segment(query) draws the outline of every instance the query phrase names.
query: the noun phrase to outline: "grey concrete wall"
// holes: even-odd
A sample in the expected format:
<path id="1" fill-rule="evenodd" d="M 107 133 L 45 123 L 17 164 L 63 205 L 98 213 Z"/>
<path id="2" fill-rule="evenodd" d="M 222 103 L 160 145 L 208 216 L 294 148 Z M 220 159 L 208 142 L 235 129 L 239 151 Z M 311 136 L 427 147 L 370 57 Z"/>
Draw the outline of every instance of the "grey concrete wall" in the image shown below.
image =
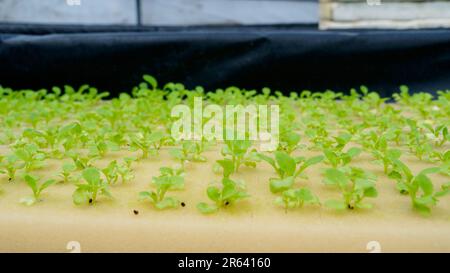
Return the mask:
<path id="1" fill-rule="evenodd" d="M 137 18 L 135 1 L 131 0 L 80 0 L 82 5 L 69 5 L 67 1 L 72 1 L 70 0 L 0 0 L 0 22 L 16 22 L 39 23 L 93 24 L 136 24 Z"/>
<path id="2" fill-rule="evenodd" d="M 146 24 L 178 25 L 183 24 L 188 25 L 211 24 L 272 24 L 283 23 L 287 24 L 296 23 L 317 23 L 319 14 L 318 2 L 314 1 L 272 0 L 143 0 L 142 4 L 143 12 L 143 22 Z"/>
<path id="3" fill-rule="evenodd" d="M 142 22 L 147 25 L 190 25 L 213 24 L 256 24 L 291 23 L 317 23 L 319 19 L 318 10 L 318 1 L 313 0 L 179 0 L 142 0 Z M 52 23 L 65 24 L 124 24 L 128 25 L 137 23 L 136 0 L 0 0 L 0 22 Z M 71 2 L 80 1 L 81 5 L 67 5 Z"/>

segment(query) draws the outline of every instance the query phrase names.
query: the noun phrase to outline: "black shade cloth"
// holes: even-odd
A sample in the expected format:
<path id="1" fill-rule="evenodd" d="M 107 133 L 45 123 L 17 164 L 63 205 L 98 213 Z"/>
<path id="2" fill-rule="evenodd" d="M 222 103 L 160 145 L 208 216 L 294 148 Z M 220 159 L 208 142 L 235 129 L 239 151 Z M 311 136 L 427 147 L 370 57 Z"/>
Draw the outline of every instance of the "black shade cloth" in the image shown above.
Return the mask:
<path id="1" fill-rule="evenodd" d="M 143 74 L 150 74 L 156 77 L 160 83 L 181 82 L 191 89 L 200 84 L 209 90 L 231 86 L 253 89 L 268 87 L 286 92 L 303 90 L 322 91 L 329 89 L 337 91 L 347 91 L 351 88 L 364 85 L 385 95 L 397 91 L 400 85 L 406 84 L 414 91 L 434 91 L 450 88 L 450 30 L 441 29 L 429 30 L 396 30 L 324 31 L 299 26 L 219 27 L 111 27 L 53 26 L 20 25 L 0 25 L 0 85 L 17 89 L 28 88 L 35 89 L 66 85 L 79 86 L 86 83 L 111 93 L 128 92 L 140 82 Z"/>

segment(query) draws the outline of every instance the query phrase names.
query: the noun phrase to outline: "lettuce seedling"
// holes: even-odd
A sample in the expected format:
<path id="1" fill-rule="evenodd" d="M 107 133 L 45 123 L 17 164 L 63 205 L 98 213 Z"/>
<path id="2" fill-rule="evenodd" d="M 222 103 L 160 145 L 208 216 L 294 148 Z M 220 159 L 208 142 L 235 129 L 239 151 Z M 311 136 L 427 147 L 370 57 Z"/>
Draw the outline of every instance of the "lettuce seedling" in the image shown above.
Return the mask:
<path id="1" fill-rule="evenodd" d="M 152 182 L 153 185 L 156 186 L 156 191 L 146 192 L 148 191 L 140 192 L 139 195 L 139 201 L 148 201 L 158 209 L 177 208 L 180 204 L 179 200 L 173 197 L 167 197 L 165 196 L 168 190 L 182 189 L 184 186 L 184 179 L 183 174 L 181 171 L 165 167 L 160 168 L 161 175 L 157 177 L 153 177 Z"/>
<path id="2" fill-rule="evenodd" d="M 118 165 L 116 160 L 113 160 L 115 161 L 110 162 L 107 167 L 101 170 L 105 177 L 107 182 L 109 185 L 114 184 L 117 182 L 119 176 L 118 173 Z"/>
<path id="3" fill-rule="evenodd" d="M 346 152 L 339 151 L 335 151 L 328 149 L 324 149 L 324 154 L 327 160 L 332 166 L 334 168 L 345 166 L 350 163 L 353 159 L 359 155 L 362 151 L 361 149 L 356 147 L 352 147 Z"/>
<path id="4" fill-rule="evenodd" d="M 448 141 L 450 142 L 450 134 L 449 134 L 447 126 L 444 124 L 439 125 L 433 128 L 430 124 L 426 123 L 425 122 L 422 126 L 426 128 L 428 130 L 429 134 L 428 136 L 433 140 L 434 140 L 435 146 L 439 147 L 443 145 Z"/>
<path id="5" fill-rule="evenodd" d="M 28 172 L 34 169 L 36 169 L 43 166 L 43 162 L 46 158 L 46 154 L 40 151 L 39 150 L 38 146 L 34 144 L 26 144 L 26 145 L 20 148 L 15 149 L 14 153 L 18 158 L 24 162 L 24 168 L 26 172 Z"/>
<path id="6" fill-rule="evenodd" d="M 29 186 L 33 193 L 33 196 L 26 197 L 21 199 L 20 201 L 21 203 L 29 206 L 34 204 L 39 201 L 41 201 L 40 196 L 43 190 L 54 184 L 57 180 L 51 179 L 46 181 L 40 185 L 38 185 L 39 179 L 40 181 L 39 177 L 28 174 L 25 174 L 24 177 L 26 184 Z"/>
<path id="7" fill-rule="evenodd" d="M 355 167 L 344 167 L 339 169 L 333 168 L 325 170 L 325 178 L 324 183 L 327 185 L 337 186 L 342 192 L 342 200 L 328 200 L 325 202 L 325 206 L 338 210 L 360 208 L 371 208 L 374 206 L 369 203 L 363 203 L 364 198 L 372 198 L 377 197 L 378 193 L 375 186 L 376 176 L 371 173 Z"/>
<path id="8" fill-rule="evenodd" d="M 83 170 L 85 169 L 93 166 L 93 162 L 98 159 L 97 157 L 85 156 L 82 155 L 71 151 L 67 155 L 73 160 L 75 167 L 76 165 L 77 170 Z"/>
<path id="9" fill-rule="evenodd" d="M 134 174 L 132 173 L 131 164 L 137 159 L 133 157 L 126 157 L 128 158 L 124 158 L 124 162 L 123 163 L 118 165 L 117 170 L 118 175 L 121 177 L 122 183 L 125 183 L 133 179 L 134 179 Z"/>
<path id="10" fill-rule="evenodd" d="M 65 183 L 69 182 L 70 179 L 70 175 L 77 170 L 77 166 L 71 163 L 64 163 L 62 167 L 62 171 L 61 171 L 60 175 L 62 178 L 64 183 Z"/>
<path id="11" fill-rule="evenodd" d="M 448 151 L 442 151 L 444 152 L 438 151 L 433 151 L 430 156 L 432 160 L 433 159 L 439 161 L 443 163 L 450 163 L 450 150 L 446 150 Z"/>
<path id="12" fill-rule="evenodd" d="M 225 145 L 221 152 L 224 157 L 230 156 L 230 159 L 233 164 L 233 171 L 238 173 L 240 165 L 244 165 L 250 167 L 255 167 L 258 160 L 255 150 L 248 151 L 252 144 L 250 140 L 234 140 L 232 141 L 225 141 Z"/>
<path id="13" fill-rule="evenodd" d="M 284 151 L 289 155 L 299 147 L 299 144 L 301 139 L 300 135 L 294 132 L 290 131 L 289 131 L 282 134 L 280 136 L 280 143 L 278 149 L 280 151 Z"/>
<path id="14" fill-rule="evenodd" d="M 383 169 L 385 174 L 389 174 L 390 170 L 394 168 L 395 166 L 395 160 L 399 159 L 401 155 L 401 151 L 396 149 L 386 149 L 382 151 L 380 151 L 376 150 L 372 151 L 372 155 L 376 158 L 376 162 L 380 162 L 383 166 Z"/>
<path id="15" fill-rule="evenodd" d="M 157 131 L 151 133 L 146 137 L 147 136 L 135 137 L 137 136 L 132 137 L 130 147 L 132 151 L 141 150 L 143 159 L 148 158 L 149 154 L 152 155 L 158 155 L 160 149 L 163 145 L 166 140 L 167 140 L 167 136 L 165 136 L 163 132 Z"/>
<path id="16" fill-rule="evenodd" d="M 233 204 L 239 200 L 249 197 L 246 191 L 244 186 L 239 184 L 231 179 L 224 177 L 222 180 L 222 188 L 211 186 L 207 188 L 207 194 L 208 198 L 214 202 L 214 204 L 209 204 L 202 202 L 197 205 L 198 210 L 204 214 L 208 214 L 216 212 L 221 208 L 229 206 Z"/>
<path id="17" fill-rule="evenodd" d="M 75 205 L 88 204 L 95 204 L 97 200 L 98 195 L 102 195 L 106 197 L 112 198 L 111 194 L 108 187 L 108 183 L 101 179 L 100 175 L 100 171 L 95 168 L 91 167 L 86 169 L 82 171 L 82 176 L 87 183 L 81 184 L 76 184 L 77 189 L 75 191 L 72 196 Z"/>
<path id="18" fill-rule="evenodd" d="M 306 188 L 302 188 L 300 189 L 290 189 L 283 192 L 281 196 L 275 199 L 275 204 L 279 205 L 284 207 L 286 211 L 293 208 L 300 208 L 307 204 L 316 205 L 320 205 L 320 202 L 317 196 L 312 193 L 310 189 Z"/>
<path id="19" fill-rule="evenodd" d="M 395 160 L 396 168 L 390 173 L 390 177 L 397 180 L 397 189 L 399 189 L 400 193 L 409 195 L 412 203 L 413 208 L 423 215 L 429 215 L 433 206 L 437 205 L 438 199 L 450 193 L 449 187 L 444 184 L 441 191 L 436 191 L 432 182 L 428 176 L 430 174 L 441 172 L 441 168 L 437 167 L 427 168 L 421 171 L 416 175 L 414 176 L 412 172 L 404 163 L 399 160 Z"/>
<path id="20" fill-rule="evenodd" d="M 8 177 L 9 182 L 10 181 L 14 180 L 17 170 L 18 170 L 24 167 L 26 165 L 23 163 L 19 162 L 19 158 L 14 154 L 12 154 L 4 157 L 1 161 L 0 165 L 0 169 L 2 173 L 6 173 Z"/>
<path id="21" fill-rule="evenodd" d="M 425 155 L 432 153 L 433 149 L 431 143 L 429 143 L 427 138 L 420 134 L 416 121 L 409 119 L 408 118 L 407 123 L 410 128 L 410 131 L 408 135 L 409 140 L 407 144 L 411 152 L 412 152 L 421 160 L 423 159 Z"/>
<path id="22" fill-rule="evenodd" d="M 169 150 L 170 155 L 176 159 L 179 160 L 182 167 L 183 168 L 186 161 L 201 162 L 205 162 L 206 158 L 205 157 L 201 155 L 201 151 L 199 143 L 188 141 L 184 141 L 181 146 L 181 148 L 173 148 Z"/>
<path id="23" fill-rule="evenodd" d="M 318 156 L 312 157 L 308 159 L 301 157 L 294 158 L 285 152 L 277 151 L 273 154 L 275 155 L 275 159 L 260 153 L 258 155 L 259 158 L 267 162 L 273 167 L 277 174 L 279 178 L 270 178 L 270 188 L 271 192 L 276 193 L 285 191 L 289 189 L 293 186 L 295 182 L 295 178 L 299 176 L 304 176 L 303 173 L 307 168 L 313 165 L 320 163 L 324 159 L 323 156 Z"/>

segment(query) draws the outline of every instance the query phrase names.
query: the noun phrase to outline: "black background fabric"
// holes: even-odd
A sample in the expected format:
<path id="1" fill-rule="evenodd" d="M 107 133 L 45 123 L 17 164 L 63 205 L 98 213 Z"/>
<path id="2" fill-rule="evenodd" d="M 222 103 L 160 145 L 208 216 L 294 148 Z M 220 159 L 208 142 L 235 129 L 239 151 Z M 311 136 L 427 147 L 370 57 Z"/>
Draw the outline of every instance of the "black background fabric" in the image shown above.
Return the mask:
<path id="1" fill-rule="evenodd" d="M 450 30 L 441 29 L 429 30 L 396 30 L 324 31 L 300 26 L 216 27 L 103 27 L 11 25 L 0 25 L 0 84 L 6 87 L 39 89 L 68 84 L 76 87 L 86 83 L 114 94 L 129 91 L 140 82 L 143 74 L 150 74 L 156 77 L 160 83 L 181 82 L 191 89 L 199 85 L 208 90 L 236 86 L 247 89 L 259 89 L 266 87 L 285 92 L 302 90 L 323 91 L 329 89 L 336 91 L 344 91 L 364 85 L 386 96 L 397 91 L 400 85 L 406 84 L 414 91 L 434 91 L 450 88 Z"/>

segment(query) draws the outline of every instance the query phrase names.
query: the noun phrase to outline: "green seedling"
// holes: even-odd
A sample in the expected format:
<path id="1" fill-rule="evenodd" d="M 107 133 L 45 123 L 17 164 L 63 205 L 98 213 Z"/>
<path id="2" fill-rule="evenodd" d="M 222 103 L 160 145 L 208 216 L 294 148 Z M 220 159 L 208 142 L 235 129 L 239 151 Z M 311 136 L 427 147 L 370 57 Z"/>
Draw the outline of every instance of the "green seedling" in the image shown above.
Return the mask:
<path id="1" fill-rule="evenodd" d="M 426 123 L 425 122 L 422 126 L 426 128 L 430 134 L 426 135 L 433 140 L 435 144 L 435 146 L 439 147 L 443 145 L 447 142 L 450 142 L 450 135 L 448 131 L 448 127 L 444 124 L 439 125 L 433 128 L 430 124 Z"/>
<path id="2" fill-rule="evenodd" d="M 23 163 L 19 162 L 19 158 L 14 154 L 13 154 L 5 156 L 1 161 L 0 166 L 0 172 L 2 173 L 6 173 L 8 177 L 8 180 L 11 181 L 15 178 L 17 170 L 21 169 L 26 165 Z"/>
<path id="3" fill-rule="evenodd" d="M 170 155 L 176 159 L 179 160 L 182 167 L 183 168 L 186 161 L 201 162 L 205 162 L 206 158 L 205 157 L 201 155 L 201 148 L 199 143 L 188 141 L 184 141 L 181 146 L 181 148 L 173 148 L 169 150 Z"/>
<path id="4" fill-rule="evenodd" d="M 332 165 L 333 168 L 336 168 L 348 165 L 353 159 L 359 155 L 362 151 L 361 149 L 356 147 L 352 147 L 346 152 L 339 151 L 334 151 L 329 149 L 325 149 L 324 151 L 325 159 L 326 157 L 328 163 Z"/>
<path id="5" fill-rule="evenodd" d="M 70 181 L 70 177 L 72 173 L 76 171 L 77 169 L 76 165 L 75 165 L 71 163 L 64 163 L 62 167 L 62 172 L 61 170 L 60 176 L 62 177 L 63 181 L 63 183 L 67 183 Z"/>
<path id="6" fill-rule="evenodd" d="M 23 161 L 25 171 L 28 172 L 35 169 L 42 167 L 44 165 L 43 162 L 46 158 L 46 157 L 45 153 L 41 152 L 36 144 L 27 144 L 23 147 L 15 149 L 14 153 L 19 159 Z"/>
<path id="7" fill-rule="evenodd" d="M 128 158 L 124 158 L 124 162 L 123 163 L 118 165 L 117 170 L 117 172 L 120 177 L 122 181 L 122 183 L 125 183 L 130 181 L 135 178 L 131 168 L 131 164 L 137 159 L 132 157 L 126 157 Z"/>
<path id="8" fill-rule="evenodd" d="M 435 161 L 439 161 L 445 164 L 445 163 L 449 163 L 450 165 L 450 150 L 446 150 L 448 151 L 442 151 L 444 152 L 438 151 L 433 151 L 431 154 L 431 158 L 435 160 Z"/>
<path id="9" fill-rule="evenodd" d="M 440 172 L 441 168 L 437 167 L 427 168 L 421 171 L 417 175 L 413 175 L 412 171 L 402 162 L 399 160 L 395 160 L 396 165 L 394 170 L 390 173 L 390 177 L 397 180 L 397 188 L 402 194 L 409 195 L 413 208 L 421 214 L 424 215 L 429 215 L 431 212 L 431 208 L 437 205 L 438 199 L 450 193 L 448 186 L 444 185 L 441 191 L 436 191 L 433 184 L 428 175 Z"/>
<path id="10" fill-rule="evenodd" d="M 234 140 L 232 141 L 225 141 L 225 145 L 221 152 L 224 157 L 231 157 L 226 159 L 230 159 L 233 164 L 233 171 L 238 172 L 241 165 L 244 165 L 250 167 L 255 167 L 258 160 L 255 150 L 249 151 L 252 144 L 250 140 Z"/>
<path id="11" fill-rule="evenodd" d="M 274 159 L 263 154 L 258 154 L 258 157 L 268 163 L 273 167 L 277 174 L 279 178 L 270 178 L 270 188 L 271 192 L 276 193 L 285 191 L 291 188 L 294 185 L 296 177 L 303 176 L 305 179 L 304 172 L 307 168 L 311 166 L 319 163 L 323 160 L 323 156 L 318 156 L 312 157 L 308 159 L 301 157 L 294 158 L 284 152 L 277 151 L 274 153 L 275 157 Z"/>
<path id="12" fill-rule="evenodd" d="M 355 167 L 342 167 L 344 168 L 337 169 L 333 168 L 325 170 L 324 176 L 325 176 L 324 184 L 338 187 L 342 193 L 342 200 L 328 200 L 325 202 L 325 206 L 338 210 L 352 209 L 356 208 L 365 209 L 373 208 L 373 205 L 369 203 L 363 203 L 363 199 L 377 197 L 378 193 L 375 185 L 376 177 L 371 173 Z"/>
<path id="13" fill-rule="evenodd" d="M 85 169 L 93 166 L 93 162 L 98 159 L 97 157 L 85 156 L 82 155 L 74 152 L 69 152 L 67 155 L 72 159 L 75 166 L 76 166 L 77 170 L 83 170 Z"/>
<path id="14" fill-rule="evenodd" d="M 132 137 L 130 147 L 133 151 L 140 150 L 142 153 L 142 157 L 143 159 L 148 158 L 149 155 L 158 155 L 160 149 L 167 140 L 167 136 L 165 136 L 163 132 L 157 131 L 151 133 L 146 137 L 147 136 L 136 137 Z"/>
<path id="15" fill-rule="evenodd" d="M 310 189 L 306 188 L 299 189 L 290 189 L 283 192 L 281 196 L 275 199 L 275 204 L 279 205 L 284 207 L 286 211 L 289 209 L 298 208 L 302 208 L 305 204 L 316 205 L 320 205 L 320 202 L 317 196 L 312 193 Z"/>
<path id="16" fill-rule="evenodd" d="M 278 149 L 279 151 L 283 151 L 290 155 L 290 154 L 298 148 L 300 143 L 301 137 L 300 135 L 296 133 L 291 131 L 288 131 L 283 134 L 280 135 L 280 143 Z"/>
<path id="17" fill-rule="evenodd" d="M 401 151 L 396 149 L 385 149 L 387 150 L 380 151 L 376 150 L 372 151 L 372 155 L 375 157 L 376 161 L 377 162 L 381 163 L 383 165 L 383 169 L 385 174 L 389 174 L 391 170 L 395 167 L 395 160 L 399 159 L 401 155 Z"/>
<path id="18" fill-rule="evenodd" d="M 24 177 L 26 184 L 29 186 L 33 193 L 33 196 L 26 197 L 21 199 L 20 202 L 28 206 L 35 204 L 37 202 L 41 201 L 40 197 L 42 192 L 43 191 L 52 185 L 55 184 L 56 180 L 52 179 L 46 181 L 40 185 L 38 184 L 40 179 L 36 176 L 33 176 L 29 174 L 25 174 Z"/>
<path id="19" fill-rule="evenodd" d="M 217 212 L 220 208 L 224 208 L 229 206 L 233 204 L 242 199 L 249 197 L 243 185 L 236 182 L 228 178 L 224 177 L 222 180 L 222 186 L 221 188 L 213 186 L 208 187 L 206 192 L 209 199 L 215 203 L 213 204 L 209 204 L 202 202 L 197 205 L 198 210 L 202 213 L 207 214 Z"/>
<path id="20" fill-rule="evenodd" d="M 166 197 L 167 191 L 172 190 L 180 189 L 184 188 L 184 177 L 182 172 L 171 168 L 164 167 L 160 169 L 161 175 L 157 177 L 153 177 L 152 183 L 156 188 L 156 190 L 151 192 L 145 191 L 139 193 L 139 201 L 149 201 L 155 208 L 160 209 L 174 208 L 179 207 L 180 203 L 179 200 L 173 197 Z"/>
<path id="21" fill-rule="evenodd" d="M 77 189 L 75 191 L 72 196 L 75 205 L 89 204 L 91 205 L 96 203 L 98 195 L 102 195 L 106 197 L 112 198 L 111 194 L 108 187 L 108 183 L 101 179 L 100 175 L 100 171 L 95 168 L 91 167 L 86 169 L 82 171 L 82 176 L 86 183 L 80 184 L 76 184 Z"/>
<path id="22" fill-rule="evenodd" d="M 407 144 L 411 152 L 412 152 L 420 159 L 418 160 L 423 160 L 425 156 L 431 153 L 432 153 L 433 149 L 432 144 L 428 142 L 428 139 L 424 136 L 420 134 L 417 124 L 417 122 L 410 119 L 407 120 L 408 125 L 410 128 L 410 132 L 408 135 L 409 140 Z"/>
<path id="23" fill-rule="evenodd" d="M 118 165 L 116 160 L 110 162 L 106 168 L 104 168 L 101 170 L 106 179 L 107 183 L 110 185 L 115 184 L 117 181 L 119 177 L 118 170 Z"/>

